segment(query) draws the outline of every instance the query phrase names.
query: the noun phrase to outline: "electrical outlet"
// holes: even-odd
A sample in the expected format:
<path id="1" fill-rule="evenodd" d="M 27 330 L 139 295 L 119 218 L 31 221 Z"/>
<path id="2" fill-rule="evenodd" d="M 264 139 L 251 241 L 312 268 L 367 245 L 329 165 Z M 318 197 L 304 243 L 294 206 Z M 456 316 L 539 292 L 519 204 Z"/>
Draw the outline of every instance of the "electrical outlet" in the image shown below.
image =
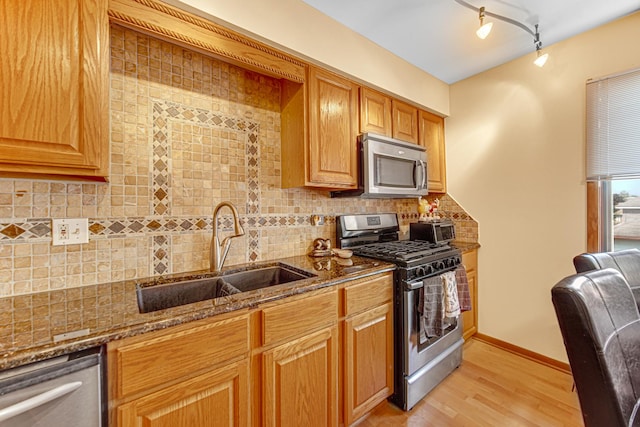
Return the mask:
<path id="1" fill-rule="evenodd" d="M 53 246 L 63 245 L 78 244 L 88 243 L 88 237 L 89 233 L 88 226 L 88 218 L 81 218 L 77 219 L 52 219 L 52 226 Z"/>

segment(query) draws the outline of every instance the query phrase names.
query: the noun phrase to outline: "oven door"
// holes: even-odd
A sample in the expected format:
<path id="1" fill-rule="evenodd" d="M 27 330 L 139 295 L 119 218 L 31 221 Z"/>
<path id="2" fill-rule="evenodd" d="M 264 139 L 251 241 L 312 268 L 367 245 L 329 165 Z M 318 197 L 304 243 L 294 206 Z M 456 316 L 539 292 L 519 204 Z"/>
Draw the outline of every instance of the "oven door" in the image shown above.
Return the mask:
<path id="1" fill-rule="evenodd" d="M 444 319 L 442 335 L 430 338 L 424 329 L 423 314 L 419 309 L 420 294 L 423 290 L 423 278 L 408 283 L 404 285 L 402 308 L 403 312 L 402 319 L 404 324 L 403 366 L 403 374 L 409 376 L 431 362 L 451 347 L 458 344 L 462 337 L 461 316 L 451 319 Z"/>

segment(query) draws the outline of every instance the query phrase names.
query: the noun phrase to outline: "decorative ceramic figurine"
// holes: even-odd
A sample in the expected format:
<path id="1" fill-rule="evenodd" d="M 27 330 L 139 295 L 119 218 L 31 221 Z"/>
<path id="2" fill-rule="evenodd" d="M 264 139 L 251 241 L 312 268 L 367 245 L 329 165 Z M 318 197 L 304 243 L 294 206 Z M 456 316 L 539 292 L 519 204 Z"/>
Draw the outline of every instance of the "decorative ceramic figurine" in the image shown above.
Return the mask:
<path id="1" fill-rule="evenodd" d="M 428 215 L 430 211 L 430 205 L 428 201 L 420 196 L 419 198 L 418 196 L 418 205 L 419 221 L 427 221 L 428 219 Z"/>
<path id="2" fill-rule="evenodd" d="M 316 238 L 313 243 L 313 249 L 309 256 L 317 257 L 330 256 L 332 252 L 331 249 L 331 240 L 329 239 Z"/>
<path id="3" fill-rule="evenodd" d="M 430 213 L 431 218 L 435 219 L 439 219 L 440 217 L 438 211 L 440 202 L 438 198 L 436 198 L 431 204 L 431 208 Z"/>
<path id="4" fill-rule="evenodd" d="M 432 221 L 440 218 L 438 212 L 440 201 L 436 198 L 433 202 L 429 203 L 428 200 L 424 199 L 420 196 L 418 199 L 418 203 L 419 221 L 424 222 Z"/>

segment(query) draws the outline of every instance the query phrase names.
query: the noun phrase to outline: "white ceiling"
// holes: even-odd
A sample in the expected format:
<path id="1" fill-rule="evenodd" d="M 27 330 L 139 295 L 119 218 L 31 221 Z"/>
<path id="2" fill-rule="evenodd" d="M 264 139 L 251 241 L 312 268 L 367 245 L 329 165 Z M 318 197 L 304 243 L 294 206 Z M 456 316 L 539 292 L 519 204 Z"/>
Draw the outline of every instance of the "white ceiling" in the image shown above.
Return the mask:
<path id="1" fill-rule="evenodd" d="M 494 24 L 491 34 L 484 40 L 477 39 L 475 32 L 479 25 L 478 13 L 451 0 L 302 0 L 308 4 L 430 74 L 450 84 L 524 55 L 531 55 L 531 60 L 535 59 L 533 37 L 522 29 L 505 22 L 489 18 Z M 487 11 L 510 18 L 524 24 L 533 31 L 535 24 L 539 24 L 540 38 L 544 47 L 596 27 L 640 9 L 640 0 L 466 0 L 477 8 L 484 6 Z"/>

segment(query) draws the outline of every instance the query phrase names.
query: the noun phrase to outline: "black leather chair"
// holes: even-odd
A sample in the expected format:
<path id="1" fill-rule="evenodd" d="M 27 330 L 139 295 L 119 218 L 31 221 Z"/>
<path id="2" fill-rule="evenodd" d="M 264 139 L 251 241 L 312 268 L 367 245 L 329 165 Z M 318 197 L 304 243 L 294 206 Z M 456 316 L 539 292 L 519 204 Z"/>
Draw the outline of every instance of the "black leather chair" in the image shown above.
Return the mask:
<path id="1" fill-rule="evenodd" d="M 578 395 L 585 425 L 591 427 L 640 426 L 640 316 L 629 286 L 622 275 L 616 269 L 604 269 L 570 276 L 562 280 L 552 288 L 552 299 L 562 334 Z"/>
<path id="2" fill-rule="evenodd" d="M 630 286 L 637 304 L 640 310 L 640 250 L 636 249 L 631 249 L 615 252 L 589 253 L 582 254 L 574 257 L 573 262 L 577 273 L 606 268 L 613 268 L 621 272 Z"/>

